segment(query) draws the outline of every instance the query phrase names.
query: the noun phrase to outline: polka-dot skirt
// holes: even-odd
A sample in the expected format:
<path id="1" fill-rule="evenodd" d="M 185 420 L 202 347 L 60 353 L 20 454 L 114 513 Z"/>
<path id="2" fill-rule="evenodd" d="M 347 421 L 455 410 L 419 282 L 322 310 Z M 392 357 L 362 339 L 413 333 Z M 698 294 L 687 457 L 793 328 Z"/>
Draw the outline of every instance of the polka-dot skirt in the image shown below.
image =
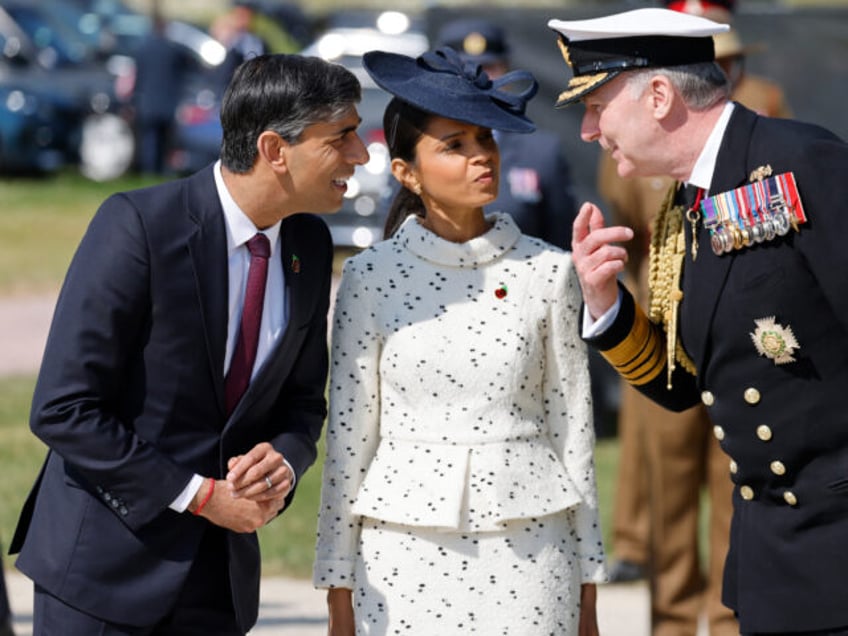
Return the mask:
<path id="1" fill-rule="evenodd" d="M 368 519 L 363 522 L 354 598 L 358 635 L 420 635 L 459 636 L 469 634 L 524 636 L 577 635 L 580 591 L 576 543 L 566 512 L 535 519 L 511 520 L 501 532 L 455 532 L 399 525 Z"/>

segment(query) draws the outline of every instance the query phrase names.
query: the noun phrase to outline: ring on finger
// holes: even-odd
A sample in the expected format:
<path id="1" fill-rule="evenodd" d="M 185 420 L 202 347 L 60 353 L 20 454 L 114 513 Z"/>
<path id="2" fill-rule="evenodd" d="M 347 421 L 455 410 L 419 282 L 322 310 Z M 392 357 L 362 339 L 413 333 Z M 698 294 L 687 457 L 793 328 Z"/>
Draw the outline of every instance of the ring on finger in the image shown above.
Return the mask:
<path id="1" fill-rule="evenodd" d="M 268 475 L 267 474 L 264 478 L 265 482 L 267 485 L 267 489 L 269 490 L 273 488 L 273 483 Z"/>

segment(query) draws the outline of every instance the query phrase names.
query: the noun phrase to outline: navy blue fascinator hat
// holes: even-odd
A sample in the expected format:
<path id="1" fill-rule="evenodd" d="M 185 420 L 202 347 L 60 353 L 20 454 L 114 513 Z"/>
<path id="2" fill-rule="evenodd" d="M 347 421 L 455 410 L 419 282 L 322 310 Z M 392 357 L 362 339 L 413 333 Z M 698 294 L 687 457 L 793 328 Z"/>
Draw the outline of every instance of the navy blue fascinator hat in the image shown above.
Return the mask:
<path id="1" fill-rule="evenodd" d="M 526 103 L 537 93 L 538 83 L 528 71 L 512 71 L 492 81 L 479 64 L 463 60 L 454 49 L 446 46 L 425 53 L 417 58 L 380 51 L 367 52 L 363 57 L 364 66 L 377 85 L 398 98 L 424 111 L 447 118 L 506 132 L 529 133 L 535 131 L 535 125 L 525 114 Z M 510 84 L 528 84 L 521 91 L 506 90 Z"/>

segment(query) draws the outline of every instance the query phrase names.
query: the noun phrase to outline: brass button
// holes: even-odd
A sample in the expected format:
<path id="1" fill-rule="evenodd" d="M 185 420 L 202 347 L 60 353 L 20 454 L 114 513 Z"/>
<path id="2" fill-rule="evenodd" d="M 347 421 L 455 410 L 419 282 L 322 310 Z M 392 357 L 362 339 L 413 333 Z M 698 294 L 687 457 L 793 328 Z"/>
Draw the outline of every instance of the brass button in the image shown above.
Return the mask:
<path id="1" fill-rule="evenodd" d="M 713 405 L 715 400 L 714 395 L 709 391 L 703 391 L 701 395 L 701 399 L 704 405 L 708 406 L 708 407 Z"/>
<path id="2" fill-rule="evenodd" d="M 760 392 L 756 388 L 750 387 L 745 390 L 744 395 L 744 399 L 748 404 L 755 405 L 760 401 L 761 397 Z"/>
<path id="3" fill-rule="evenodd" d="M 781 476 L 785 474 L 786 470 L 785 465 L 781 461 L 775 460 L 770 463 L 770 468 L 772 472 L 776 475 Z"/>
<path id="4" fill-rule="evenodd" d="M 757 427 L 756 433 L 758 438 L 763 441 L 769 441 L 772 437 L 772 432 L 770 428 L 766 425 L 761 425 Z"/>
<path id="5" fill-rule="evenodd" d="M 714 436 L 715 436 L 717 440 L 721 441 L 725 438 L 725 433 L 722 427 L 721 426 L 715 425 L 713 428 Z"/>
<path id="6" fill-rule="evenodd" d="M 784 491 L 783 497 L 786 503 L 791 506 L 794 506 L 798 504 L 797 498 L 793 492 L 789 491 Z"/>
<path id="7" fill-rule="evenodd" d="M 744 500 L 749 501 L 754 498 L 754 492 L 752 488 L 746 485 L 740 488 L 740 495 Z"/>
<path id="8" fill-rule="evenodd" d="M 731 474 L 736 474 L 738 471 L 738 466 L 735 460 L 730 460 L 729 469 Z"/>

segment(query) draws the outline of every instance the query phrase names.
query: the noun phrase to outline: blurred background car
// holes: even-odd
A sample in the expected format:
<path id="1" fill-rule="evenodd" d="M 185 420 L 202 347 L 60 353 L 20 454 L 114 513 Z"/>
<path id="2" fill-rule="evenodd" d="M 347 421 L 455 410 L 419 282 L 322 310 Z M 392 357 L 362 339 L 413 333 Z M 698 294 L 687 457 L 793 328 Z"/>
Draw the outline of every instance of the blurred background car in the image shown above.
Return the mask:
<path id="1" fill-rule="evenodd" d="M 78 111 L 76 102 L 56 93 L 42 89 L 38 84 L 22 79 L 0 80 L 0 174 L 45 174 L 58 170 L 69 162 L 69 158 L 75 157 L 79 148 L 82 131 L 78 121 Z"/>
<path id="2" fill-rule="evenodd" d="M 152 29 L 152 18 L 117 0 L 0 0 L 0 87 L 5 98 L 0 105 L 0 172 L 49 172 L 67 165 L 76 165 L 85 176 L 100 181 L 116 178 L 135 166 L 137 143 L 134 122 L 135 55 Z M 187 96 L 203 95 L 214 71 L 225 60 L 225 47 L 202 28 L 179 20 L 168 20 L 165 31 L 166 37 L 184 52 L 179 91 Z"/>
<path id="3" fill-rule="evenodd" d="M 0 84 L 7 98 L 0 105 L 0 118 L 4 119 L 3 154 L 0 171 L 49 171 L 68 164 L 77 164 L 85 175 L 93 179 L 104 180 L 123 174 L 132 162 L 134 143 L 126 112 L 127 96 L 120 94 L 118 76 L 102 64 L 86 41 L 57 14 L 50 11 L 52 1 L 2 0 L 0 4 Z M 35 149 L 25 146 L 30 142 L 35 144 Z"/>

